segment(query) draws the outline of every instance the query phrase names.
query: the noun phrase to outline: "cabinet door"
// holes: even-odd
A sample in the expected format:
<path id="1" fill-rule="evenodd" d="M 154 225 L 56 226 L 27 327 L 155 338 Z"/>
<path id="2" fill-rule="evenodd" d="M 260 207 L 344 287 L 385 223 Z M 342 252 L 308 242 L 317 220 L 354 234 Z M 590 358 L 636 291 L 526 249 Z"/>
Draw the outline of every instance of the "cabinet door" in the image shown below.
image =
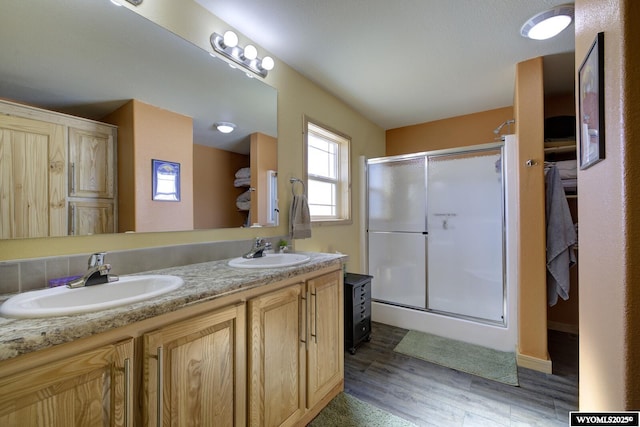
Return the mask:
<path id="1" fill-rule="evenodd" d="M 343 301 L 343 290 L 342 277 L 339 272 L 332 272 L 307 281 L 309 296 L 309 317 L 310 337 L 308 349 L 307 384 L 307 407 L 311 408 L 323 397 L 343 380 L 344 376 Z"/>
<path id="2" fill-rule="evenodd" d="M 297 284 L 282 290 L 255 298 L 248 303 L 249 327 L 249 425 L 263 427 L 294 425 L 305 412 L 304 398 L 305 368 L 305 358 L 306 322 L 304 318 L 306 309 L 303 303 L 303 284 Z"/>
<path id="3" fill-rule="evenodd" d="M 0 379 L 0 426 L 75 426 L 79 427 L 132 426 L 132 418 L 133 338 L 124 341 L 92 350 Z"/>
<path id="4" fill-rule="evenodd" d="M 0 181 L 2 185 L 0 189 L 0 239 L 57 236 L 66 235 L 66 202 L 65 175 L 66 153 L 63 126 L 41 121 L 6 115 L 0 115 Z"/>
<path id="5" fill-rule="evenodd" d="M 69 127 L 69 165 L 70 171 L 69 186 L 69 196 L 74 197 L 114 198 L 114 140 L 112 134 L 98 131 L 83 130 Z"/>
<path id="6" fill-rule="evenodd" d="M 114 202 L 106 200 L 97 200 L 93 201 L 69 201 L 69 235 L 86 235 L 112 233 L 116 231 L 114 225 Z"/>
<path id="7" fill-rule="evenodd" d="M 244 426 L 246 417 L 245 358 L 245 324 L 244 303 L 180 322 L 151 333 L 145 334 L 143 338 L 144 354 L 143 366 L 144 386 L 143 394 L 144 406 L 144 426 Z"/>

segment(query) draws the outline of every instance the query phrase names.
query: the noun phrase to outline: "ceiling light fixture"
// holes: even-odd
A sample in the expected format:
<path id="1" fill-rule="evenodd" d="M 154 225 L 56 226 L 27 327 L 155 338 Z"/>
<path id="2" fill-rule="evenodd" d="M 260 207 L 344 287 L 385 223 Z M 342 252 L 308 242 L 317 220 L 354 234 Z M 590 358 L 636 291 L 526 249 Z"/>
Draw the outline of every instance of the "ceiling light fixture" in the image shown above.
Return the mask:
<path id="1" fill-rule="evenodd" d="M 220 132 L 225 134 L 233 132 L 237 126 L 233 123 L 229 122 L 218 122 L 214 124 L 215 128 Z"/>
<path id="2" fill-rule="evenodd" d="M 565 4 L 537 14 L 528 20 L 521 28 L 521 36 L 536 40 L 543 40 L 551 38 L 558 34 L 570 25 L 574 17 L 574 4 Z"/>
<path id="3" fill-rule="evenodd" d="M 266 56 L 260 60 L 257 50 L 254 45 L 248 45 L 244 48 L 238 46 L 238 36 L 232 31 L 226 31 L 223 35 L 213 32 L 210 37 L 210 42 L 213 48 L 216 52 L 256 74 L 264 78 L 267 76 L 268 72 L 274 68 L 275 62 L 271 57 Z"/>

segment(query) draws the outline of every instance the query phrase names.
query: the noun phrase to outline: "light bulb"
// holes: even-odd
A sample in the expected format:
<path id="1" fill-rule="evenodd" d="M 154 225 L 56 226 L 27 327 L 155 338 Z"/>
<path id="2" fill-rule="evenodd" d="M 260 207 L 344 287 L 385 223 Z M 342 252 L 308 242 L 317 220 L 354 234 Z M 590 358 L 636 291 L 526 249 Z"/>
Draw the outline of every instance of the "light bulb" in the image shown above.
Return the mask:
<path id="1" fill-rule="evenodd" d="M 236 125 L 232 123 L 228 122 L 219 122 L 215 124 L 217 130 L 225 134 L 233 132 L 233 131 L 236 127 Z"/>
<path id="2" fill-rule="evenodd" d="M 273 69 L 275 64 L 274 65 L 274 61 L 271 57 L 267 56 L 266 56 L 262 59 L 261 64 L 261 68 L 265 70 L 269 71 Z"/>
<path id="3" fill-rule="evenodd" d="M 231 48 L 237 46 L 238 42 L 238 37 L 234 32 L 229 30 L 224 33 L 223 37 L 223 41 L 224 45 Z"/>
<path id="4" fill-rule="evenodd" d="M 257 58 L 257 50 L 253 45 L 249 44 L 244 49 L 244 57 L 247 59 L 252 60 Z"/>

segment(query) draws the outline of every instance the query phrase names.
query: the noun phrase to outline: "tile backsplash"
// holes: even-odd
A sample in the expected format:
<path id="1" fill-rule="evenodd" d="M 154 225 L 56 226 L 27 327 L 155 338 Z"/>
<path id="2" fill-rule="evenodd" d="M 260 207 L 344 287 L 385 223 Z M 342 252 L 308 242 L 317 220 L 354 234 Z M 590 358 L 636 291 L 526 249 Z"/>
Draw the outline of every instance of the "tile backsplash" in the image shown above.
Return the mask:
<path id="1" fill-rule="evenodd" d="M 236 257 L 248 251 L 254 243 L 252 239 L 248 240 L 220 241 L 211 242 L 106 252 L 105 262 L 112 265 L 111 273 L 122 275 L 142 272 L 152 270 Z M 91 253 L 77 255 L 6 261 L 0 262 L 0 294 L 8 294 L 46 288 L 49 280 L 67 276 L 82 275 L 87 269 L 87 262 Z M 278 241 L 286 236 L 266 238 L 275 246 Z M 101 251 L 98 247 L 96 252 Z"/>

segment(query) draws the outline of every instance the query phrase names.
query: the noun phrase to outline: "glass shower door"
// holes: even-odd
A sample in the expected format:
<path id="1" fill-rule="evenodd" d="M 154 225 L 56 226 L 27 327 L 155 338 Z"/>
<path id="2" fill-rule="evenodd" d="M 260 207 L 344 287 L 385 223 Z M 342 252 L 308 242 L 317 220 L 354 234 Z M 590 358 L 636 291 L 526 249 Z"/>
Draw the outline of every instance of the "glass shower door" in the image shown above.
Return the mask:
<path id="1" fill-rule="evenodd" d="M 505 302 L 504 279 L 504 246 L 503 233 L 504 225 L 502 155 L 501 147 L 491 149 L 429 156 L 427 171 L 428 198 L 427 202 L 428 226 L 428 309 L 440 313 L 471 318 L 492 323 L 503 324 Z"/>

